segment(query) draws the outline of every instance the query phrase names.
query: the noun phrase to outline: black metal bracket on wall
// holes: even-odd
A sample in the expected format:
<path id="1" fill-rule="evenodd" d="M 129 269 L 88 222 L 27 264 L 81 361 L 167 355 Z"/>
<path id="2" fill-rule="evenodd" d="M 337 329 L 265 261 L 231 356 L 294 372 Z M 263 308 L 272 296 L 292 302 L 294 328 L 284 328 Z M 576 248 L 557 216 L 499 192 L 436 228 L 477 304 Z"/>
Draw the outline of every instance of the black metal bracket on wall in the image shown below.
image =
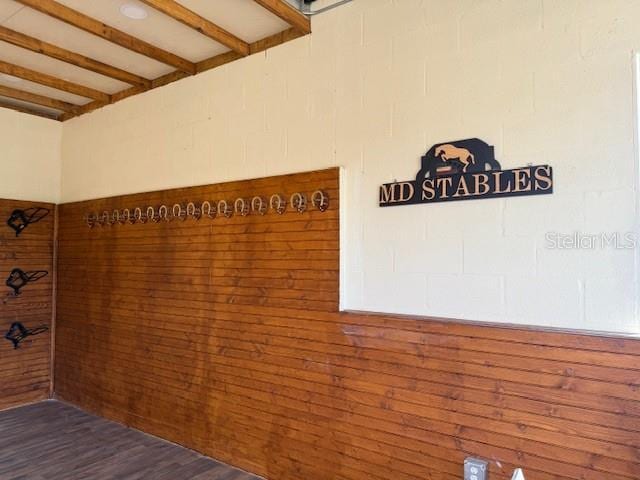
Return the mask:
<path id="1" fill-rule="evenodd" d="M 12 342 L 15 349 L 19 348 L 21 342 L 30 336 L 38 335 L 45 332 L 49 329 L 46 325 L 42 325 L 38 327 L 31 329 L 25 327 L 22 323 L 18 322 L 14 322 L 4 336 L 4 338 Z"/>
<path id="2" fill-rule="evenodd" d="M 354 0 L 340 0 L 335 3 L 319 9 L 317 10 L 312 10 L 312 4 L 317 0 L 298 0 L 298 10 L 303 14 L 307 16 L 312 16 L 320 14 L 328 11 L 338 7 L 345 4 L 352 2 Z"/>
<path id="3" fill-rule="evenodd" d="M 43 219 L 50 213 L 49 209 L 41 207 L 33 207 L 25 210 L 19 209 L 14 210 L 7 221 L 7 225 L 15 231 L 17 238 L 21 233 L 29 224 L 35 223 Z"/>
<path id="4" fill-rule="evenodd" d="M 48 275 L 49 272 L 44 270 L 32 271 L 25 272 L 19 268 L 14 268 L 9 275 L 5 282 L 6 285 L 13 290 L 13 295 L 18 297 L 21 293 L 21 289 L 25 287 L 29 283 L 34 282 Z"/>

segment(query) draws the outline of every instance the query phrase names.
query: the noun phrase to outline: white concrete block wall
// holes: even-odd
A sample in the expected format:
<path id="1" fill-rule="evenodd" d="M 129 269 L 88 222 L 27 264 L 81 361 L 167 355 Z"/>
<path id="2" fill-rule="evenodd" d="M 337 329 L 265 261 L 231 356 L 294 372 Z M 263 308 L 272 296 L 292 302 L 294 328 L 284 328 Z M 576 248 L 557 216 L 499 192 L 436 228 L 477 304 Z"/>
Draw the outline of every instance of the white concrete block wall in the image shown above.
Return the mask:
<path id="1" fill-rule="evenodd" d="M 60 196 L 60 185 L 62 124 L 46 119 L 6 109 L 0 109 L 0 143 L 1 147 L 0 162 L 0 198 L 32 201 L 57 202 Z"/>
<path id="2" fill-rule="evenodd" d="M 547 248 L 546 233 L 638 232 L 638 157 L 634 141 L 634 52 L 640 49 L 640 2 L 633 0 L 359 0 L 313 20 L 314 34 L 226 66 L 119 103 L 64 124 L 62 197 L 65 201 L 317 169 L 339 165 L 345 168 L 342 304 L 345 308 L 583 329 L 640 333 L 638 314 L 638 249 L 551 250 Z M 555 193 L 551 196 L 471 201 L 380 209 L 376 202 L 380 183 L 414 178 L 423 154 L 433 143 L 476 136 L 494 145 L 503 168 L 548 163 L 554 167 Z"/>

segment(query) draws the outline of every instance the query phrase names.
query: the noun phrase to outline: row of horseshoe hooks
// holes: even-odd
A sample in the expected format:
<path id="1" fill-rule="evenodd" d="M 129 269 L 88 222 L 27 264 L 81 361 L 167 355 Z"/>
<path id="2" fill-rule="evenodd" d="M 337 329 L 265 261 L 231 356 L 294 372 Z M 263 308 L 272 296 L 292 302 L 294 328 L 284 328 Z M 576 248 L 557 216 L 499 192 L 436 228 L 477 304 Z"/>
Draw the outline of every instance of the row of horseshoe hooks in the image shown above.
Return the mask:
<path id="1" fill-rule="evenodd" d="M 153 223 L 166 222 L 177 220 L 183 221 L 189 218 L 196 220 L 203 218 L 213 219 L 219 216 L 229 218 L 234 215 L 245 216 L 250 214 L 265 215 L 270 210 L 280 215 L 284 214 L 288 208 L 299 213 L 304 213 L 309 207 L 307 196 L 303 193 L 297 192 L 292 194 L 288 200 L 282 194 L 273 194 L 269 199 L 259 196 L 255 196 L 250 199 L 242 197 L 237 198 L 233 203 L 223 200 L 211 202 L 207 200 L 200 203 L 189 202 L 185 205 L 177 202 L 170 208 L 166 205 L 161 205 L 156 208 L 150 206 L 131 209 L 125 208 L 121 210 L 116 209 L 111 212 L 105 211 L 101 213 L 90 213 L 83 217 L 89 228 L 119 224 Z M 326 192 L 317 189 L 311 196 L 311 206 L 322 212 L 326 211 L 329 206 L 329 198 Z"/>

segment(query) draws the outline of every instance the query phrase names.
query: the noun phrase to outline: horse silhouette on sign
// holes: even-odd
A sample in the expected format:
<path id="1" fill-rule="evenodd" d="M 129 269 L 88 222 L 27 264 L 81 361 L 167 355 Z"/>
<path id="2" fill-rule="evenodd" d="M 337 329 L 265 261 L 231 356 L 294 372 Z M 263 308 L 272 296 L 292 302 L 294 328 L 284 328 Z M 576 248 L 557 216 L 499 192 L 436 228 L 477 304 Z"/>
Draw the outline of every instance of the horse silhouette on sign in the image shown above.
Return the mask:
<path id="1" fill-rule="evenodd" d="M 492 170 L 500 170 L 501 166 L 495 158 L 494 147 L 477 138 L 468 139 L 446 142 L 434 145 L 421 158 L 421 168 L 416 177 L 416 182 L 421 182 L 426 178 L 434 178 L 438 176 L 462 173 L 474 173 Z"/>

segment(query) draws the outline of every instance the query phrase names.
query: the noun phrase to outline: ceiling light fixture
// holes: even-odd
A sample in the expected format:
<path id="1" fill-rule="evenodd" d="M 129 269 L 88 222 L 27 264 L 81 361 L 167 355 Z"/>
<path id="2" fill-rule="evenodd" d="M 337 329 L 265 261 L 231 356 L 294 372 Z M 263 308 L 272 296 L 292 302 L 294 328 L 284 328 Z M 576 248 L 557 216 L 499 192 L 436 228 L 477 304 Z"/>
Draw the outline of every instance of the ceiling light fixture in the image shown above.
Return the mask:
<path id="1" fill-rule="evenodd" d="M 121 14 L 128 18 L 136 20 L 140 20 L 144 19 L 148 17 L 148 13 L 145 9 L 138 5 L 131 3 L 124 3 L 120 8 Z"/>

